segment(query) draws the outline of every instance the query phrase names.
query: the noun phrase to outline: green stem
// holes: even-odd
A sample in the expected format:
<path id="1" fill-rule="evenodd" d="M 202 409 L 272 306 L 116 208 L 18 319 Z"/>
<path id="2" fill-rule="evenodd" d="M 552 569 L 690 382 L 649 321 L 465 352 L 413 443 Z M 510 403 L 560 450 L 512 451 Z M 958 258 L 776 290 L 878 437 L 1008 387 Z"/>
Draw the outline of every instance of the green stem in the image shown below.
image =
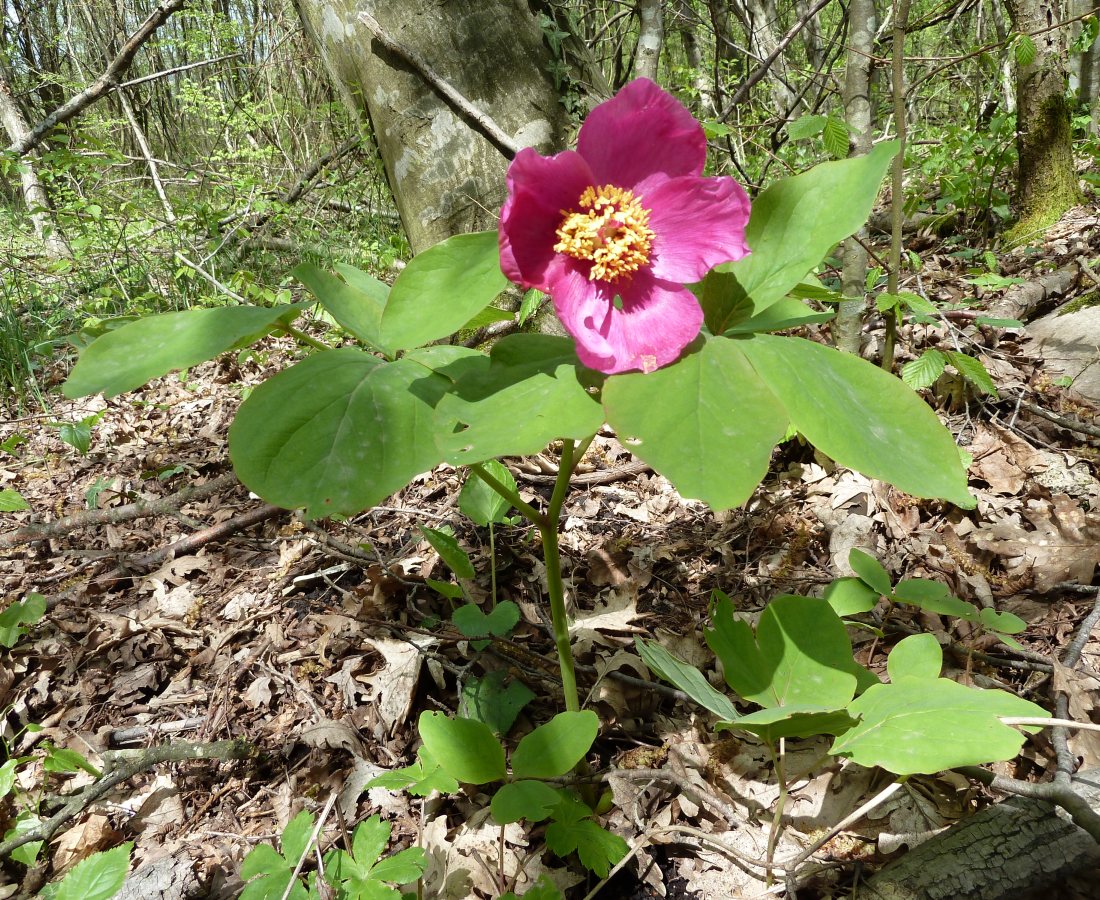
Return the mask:
<path id="1" fill-rule="evenodd" d="M 774 882 L 772 869 L 774 854 L 782 824 L 782 819 L 787 797 L 787 786 L 783 769 L 783 745 L 784 739 L 781 738 L 778 750 L 769 744 L 778 784 L 779 792 L 776 802 L 774 817 L 769 832 L 766 850 L 766 882 L 769 887 Z"/>
<path id="2" fill-rule="evenodd" d="M 571 647 L 561 570 L 561 563 L 558 539 L 558 528 L 562 506 L 568 492 L 571 473 L 574 465 L 576 445 L 573 440 L 564 440 L 558 474 L 544 523 L 538 525 L 542 539 L 553 632 L 558 656 L 564 696 L 567 711 L 580 711 L 580 706 Z"/>
<path id="3" fill-rule="evenodd" d="M 519 497 L 518 493 L 505 485 L 478 463 L 469 466 L 471 472 L 480 479 L 534 524 L 541 529 L 547 521 L 547 517 Z"/>
<path id="4" fill-rule="evenodd" d="M 297 340 L 319 350 L 329 350 L 334 348 L 289 325 L 279 325 L 278 330 L 285 334 L 293 337 Z"/>

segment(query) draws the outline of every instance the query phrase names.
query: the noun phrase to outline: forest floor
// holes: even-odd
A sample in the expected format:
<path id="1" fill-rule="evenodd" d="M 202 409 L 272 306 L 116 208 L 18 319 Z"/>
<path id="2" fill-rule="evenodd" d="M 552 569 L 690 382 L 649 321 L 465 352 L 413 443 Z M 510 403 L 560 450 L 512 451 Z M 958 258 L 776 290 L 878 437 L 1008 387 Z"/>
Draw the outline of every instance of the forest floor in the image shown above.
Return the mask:
<path id="1" fill-rule="evenodd" d="M 510 734 L 519 736 L 561 708 L 535 531 L 498 525 L 491 556 L 488 534 L 457 511 L 461 473 L 446 467 L 425 474 L 386 504 L 350 520 L 309 523 L 265 505 L 227 475 L 226 432 L 243 392 L 287 363 L 291 346 L 274 340 L 254 353 L 208 363 L 115 399 L 51 400 L 49 414 L 27 416 L 8 409 L 0 428 L 0 488 L 22 493 L 31 511 L 1 514 L 0 586 L 7 606 L 34 591 L 48 598 L 48 612 L 0 663 L 0 703 L 10 752 L 35 757 L 19 771 L 18 796 L 43 799 L 43 817 L 59 808 L 55 798 L 95 782 L 91 773 L 45 771 L 50 744 L 80 752 L 99 769 L 116 754 L 169 742 L 185 757 L 193 745 L 238 738 L 255 749 L 245 758 L 152 764 L 60 824 L 35 868 L 0 862 L 0 898 L 32 893 L 89 853 L 133 840 L 133 868 L 154 871 L 172 890 L 130 887 L 128 896 L 237 896 L 241 858 L 261 842 L 273 843 L 297 811 L 332 809 L 319 838 L 324 848 L 374 812 L 393 823 L 393 849 L 418 844 L 429 851 L 424 897 L 495 897 L 513 886 L 521 894 L 543 871 L 579 898 L 596 884 L 545 849 L 538 830 L 495 827 L 477 790 L 427 801 L 364 785 L 379 772 L 412 762 L 421 710 L 455 711 L 463 686 L 497 676 L 526 683 L 533 693 Z M 957 620 L 879 607 L 884 640 L 869 631 L 852 632 L 859 662 L 881 673 L 889 646 L 915 627 L 935 634 L 945 649 L 945 675 L 976 685 L 1006 687 L 1050 707 L 1050 668 L 1095 604 L 1100 528 L 1097 440 L 1021 409 L 1020 398 L 1075 422 L 1096 423 L 1097 406 L 1054 383 L 1017 329 L 979 327 L 962 315 L 951 326 L 904 325 L 899 364 L 929 346 L 962 347 L 985 363 L 999 390 L 994 398 L 947 372 L 927 394 L 968 452 L 976 511 L 915 499 L 841 468 L 795 441 L 777 449 L 769 476 L 745 508 L 718 514 L 678 496 L 665 479 L 638 466 L 610 434 L 601 435 L 586 455 L 566 505 L 562 546 L 583 699 L 603 723 L 592 766 L 607 769 L 615 803 L 603 823 L 640 850 L 603 897 L 749 897 L 765 895 L 763 860 L 778 786 L 767 748 L 747 735 L 716 734 L 706 712 L 654 685 L 632 642 L 642 634 L 713 673 L 713 658 L 701 638 L 712 590 L 722 589 L 746 612 L 783 593 L 816 594 L 842 573 L 853 545 L 876 555 L 893 576 L 936 578 L 965 600 L 1014 613 L 1028 622 L 1020 655 Z M 833 896 L 925 835 L 958 822 L 997 798 L 950 773 L 917 778 L 817 851 L 799 897 Z M 775 858 L 780 868 L 888 783 L 891 777 L 828 757 L 826 741 L 790 741 L 783 761 L 791 788 Z M 493 567 L 498 597 L 516 601 L 523 615 L 513 632 L 478 651 L 450 625 L 451 606 L 424 581 L 451 577 L 417 527 L 449 525 L 478 568 L 471 598 L 487 604 Z M 992 302 L 1011 286 L 979 293 L 964 262 L 942 247 L 928 248 L 919 287 L 937 303 Z M 1096 228 L 1001 262 L 1002 270 L 1028 282 L 1076 254 L 1097 257 Z M 1075 676 L 1064 679 L 1073 715 L 1087 720 L 1095 702 L 1100 641 L 1091 638 Z M 1051 744 L 1039 733 L 999 773 L 1036 781 L 1053 769 Z M 508 460 L 527 501 L 549 498 L 554 460 Z M 86 456 L 60 440 L 59 426 L 99 413 Z M 1083 769 L 1100 764 L 1097 734 L 1077 731 L 1068 740 Z M 63 520 L 36 540 L 15 540 L 16 529 Z M 0 826 L 14 813 L 11 794 L 0 802 Z M 663 770 L 661 779 L 629 776 L 637 768 Z M 1089 289 L 1087 281 L 1056 299 L 1064 303 Z"/>

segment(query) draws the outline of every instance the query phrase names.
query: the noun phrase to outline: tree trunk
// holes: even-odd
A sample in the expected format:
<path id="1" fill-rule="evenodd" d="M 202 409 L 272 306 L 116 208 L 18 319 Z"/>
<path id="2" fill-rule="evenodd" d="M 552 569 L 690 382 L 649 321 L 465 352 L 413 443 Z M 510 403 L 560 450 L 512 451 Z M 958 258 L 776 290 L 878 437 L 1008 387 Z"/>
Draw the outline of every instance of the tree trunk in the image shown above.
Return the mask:
<path id="1" fill-rule="evenodd" d="M 973 900 L 1021 900 L 1034 890 L 1042 890 L 1045 897 L 1067 896 L 1057 892 L 1055 880 L 1094 870 L 1100 861 L 1100 849 L 1090 836 L 1049 803 L 1027 798 L 1015 797 L 990 806 L 909 851 L 896 862 L 889 865 L 859 888 L 859 900 L 953 900 L 964 897 Z M 1094 809 L 1100 808 L 1100 778 L 1092 772 L 1073 776 L 1074 787 Z"/>
<path id="2" fill-rule="evenodd" d="M 872 146 L 870 87 L 876 20 L 874 0 L 850 0 L 848 11 L 848 52 L 843 93 L 846 122 L 851 135 L 850 157 L 868 154 Z M 867 234 L 865 227 L 844 243 L 841 292 L 852 300 L 840 304 L 835 322 L 834 341 L 839 349 L 858 354 L 860 350 L 860 336 L 865 300 L 868 254 L 863 242 Z"/>
<path id="3" fill-rule="evenodd" d="M 776 0 L 736 0 L 731 5 L 734 12 L 741 21 L 748 37 L 750 49 L 759 62 L 767 59 L 778 47 Z M 790 70 L 784 55 L 780 53 L 769 67 L 766 77 L 771 88 L 773 105 L 780 120 L 785 120 L 791 116 L 799 102 L 790 82 Z"/>
<path id="4" fill-rule="evenodd" d="M 481 112 L 488 114 L 519 146 L 533 146 L 545 152 L 565 147 L 569 121 L 549 74 L 550 54 L 535 20 L 524 7 L 510 0 L 447 0 L 400 0 L 296 0 L 299 12 L 349 110 L 369 119 L 395 201 L 414 254 L 456 233 L 495 228 L 498 210 L 504 199 L 507 159 L 489 140 L 469 125 L 411 63 L 384 48 L 358 18 L 360 10 L 370 14 L 393 41 L 422 59 Z"/>
<path id="5" fill-rule="evenodd" d="M 1053 223 L 1068 209 L 1081 202 L 1072 153 L 1071 112 L 1066 97 L 1067 56 L 1065 28 L 1055 27 L 1065 18 L 1060 0 L 1005 0 L 1016 32 L 1031 35 L 1037 52 L 1027 65 L 1017 64 L 1016 94 L 1017 106 L 1017 147 L 1019 159 L 1016 198 L 1019 220 L 1010 234 L 1017 239 L 1023 239 Z"/>
<path id="6" fill-rule="evenodd" d="M 635 76 L 657 80 L 659 60 L 664 40 L 663 0 L 638 0 L 637 9 L 640 23 L 635 68 Z"/>
<path id="7" fill-rule="evenodd" d="M 34 154 L 27 154 L 18 162 L 23 196 L 35 233 L 42 243 L 48 256 L 52 258 L 71 258 L 71 251 L 54 219 L 47 194 L 36 172 Z M 22 141 L 29 133 L 29 128 L 14 98 L 7 82 L 0 78 L 0 122 L 7 134 L 10 144 Z"/>

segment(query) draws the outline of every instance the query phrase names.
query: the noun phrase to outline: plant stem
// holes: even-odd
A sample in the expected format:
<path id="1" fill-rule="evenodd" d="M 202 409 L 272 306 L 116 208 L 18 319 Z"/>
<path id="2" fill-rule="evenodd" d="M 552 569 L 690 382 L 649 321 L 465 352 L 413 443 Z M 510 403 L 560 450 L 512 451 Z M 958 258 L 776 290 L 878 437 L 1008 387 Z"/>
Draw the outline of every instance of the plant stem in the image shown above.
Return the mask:
<path id="1" fill-rule="evenodd" d="M 573 662 L 561 570 L 558 530 L 561 509 L 569 487 L 570 476 L 573 468 L 576 445 L 573 440 L 564 440 L 558 474 L 547 513 L 539 527 L 542 540 L 548 592 L 550 601 L 552 626 L 559 661 L 566 711 L 579 711 L 580 707 Z"/>
<path id="2" fill-rule="evenodd" d="M 890 249 L 887 292 L 896 296 L 899 288 L 902 248 L 902 226 L 904 211 L 904 171 L 907 134 L 905 73 L 904 68 L 904 47 L 911 0 L 894 0 L 894 24 L 892 48 L 893 101 L 896 133 L 899 144 L 899 150 L 892 167 L 891 226 L 891 244 Z M 897 329 L 896 314 L 887 314 L 885 322 L 885 333 L 881 367 L 892 372 Z"/>
<path id="3" fill-rule="evenodd" d="M 278 330 L 287 335 L 318 350 L 328 350 L 332 349 L 330 346 L 289 325 L 279 325 Z"/>
<path id="4" fill-rule="evenodd" d="M 783 767 L 784 739 L 780 738 L 778 750 L 770 744 L 768 746 L 771 753 L 779 790 L 776 802 L 774 815 L 769 832 L 766 850 L 766 881 L 769 886 L 773 883 L 773 867 L 774 853 L 782 824 L 782 819 L 787 797 L 787 786 Z"/>

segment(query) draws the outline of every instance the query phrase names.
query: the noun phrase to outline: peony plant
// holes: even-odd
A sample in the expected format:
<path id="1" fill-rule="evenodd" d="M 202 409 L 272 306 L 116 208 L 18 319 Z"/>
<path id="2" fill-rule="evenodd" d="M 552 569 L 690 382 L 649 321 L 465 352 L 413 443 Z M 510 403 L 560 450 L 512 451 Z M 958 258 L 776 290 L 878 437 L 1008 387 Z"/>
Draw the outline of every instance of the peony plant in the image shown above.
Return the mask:
<path id="1" fill-rule="evenodd" d="M 123 393 L 159 376 L 250 344 L 273 332 L 294 335 L 308 348 L 305 358 L 261 384 L 243 401 L 229 434 L 230 456 L 241 482 L 263 498 L 312 518 L 361 513 L 442 462 L 465 467 L 538 528 L 546 563 L 546 583 L 567 711 L 579 711 L 558 551 L 558 523 L 572 471 L 596 433 L 607 423 L 632 452 L 668 478 L 681 494 L 722 510 L 745 503 L 766 473 L 772 450 L 793 429 L 837 461 L 917 495 L 972 507 L 959 452 L 935 414 L 901 381 L 856 357 L 803 338 L 773 334 L 832 317 L 804 300 L 824 294 L 811 273 L 832 248 L 863 225 L 897 145 L 886 141 L 866 156 L 829 163 L 770 185 L 751 203 L 732 178 L 703 176 L 706 148 L 703 130 L 682 104 L 650 81 L 638 79 L 591 113 L 580 131 L 577 148 L 548 157 L 523 149 L 511 164 L 499 231 L 456 236 L 415 257 L 391 287 L 350 266 L 338 265 L 334 274 L 304 263 L 294 273 L 342 329 L 346 346 L 330 347 L 293 327 L 310 303 L 194 310 L 149 317 L 108 332 L 86 347 L 63 389 L 68 396 Z M 503 338 L 486 353 L 449 342 L 455 333 L 484 316 L 509 281 L 547 293 L 569 337 L 519 332 Z M 561 447 L 558 479 L 546 508 L 535 508 L 485 462 L 539 452 L 552 443 Z"/>

